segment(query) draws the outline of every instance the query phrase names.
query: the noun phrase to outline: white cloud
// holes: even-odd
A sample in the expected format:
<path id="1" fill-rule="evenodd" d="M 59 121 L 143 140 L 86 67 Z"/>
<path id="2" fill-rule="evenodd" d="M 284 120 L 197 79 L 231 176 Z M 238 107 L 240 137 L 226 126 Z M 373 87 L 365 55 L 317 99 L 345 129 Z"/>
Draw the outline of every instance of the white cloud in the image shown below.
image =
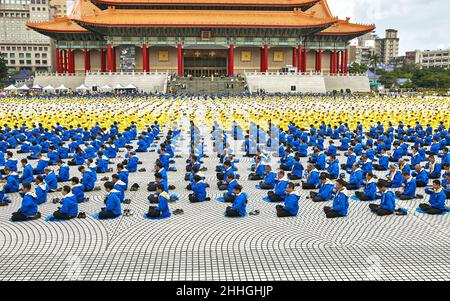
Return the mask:
<path id="1" fill-rule="evenodd" d="M 342 18 L 349 16 L 353 22 L 366 23 L 374 23 L 377 27 L 377 34 L 384 37 L 384 30 L 388 28 L 393 28 L 399 30 L 400 44 L 401 52 L 416 49 L 434 49 L 441 45 L 450 45 L 450 35 L 446 32 L 450 27 L 450 18 L 448 18 L 449 3 L 448 0 L 344 0 L 328 0 L 332 12 Z"/>

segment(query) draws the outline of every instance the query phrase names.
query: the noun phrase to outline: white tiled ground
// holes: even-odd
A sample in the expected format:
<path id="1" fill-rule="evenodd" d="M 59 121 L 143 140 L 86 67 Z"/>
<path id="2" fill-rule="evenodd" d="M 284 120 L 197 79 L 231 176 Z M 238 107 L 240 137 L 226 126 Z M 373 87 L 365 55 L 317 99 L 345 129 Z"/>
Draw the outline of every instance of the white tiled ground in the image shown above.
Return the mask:
<path id="1" fill-rule="evenodd" d="M 178 188 L 172 192 L 178 194 L 181 200 L 171 205 L 171 209 L 182 208 L 185 213 L 165 220 L 153 221 L 142 218 L 148 207 L 147 200 L 146 183 L 153 178 L 152 166 L 156 157 L 155 153 L 139 154 L 148 172 L 131 174 L 129 183 L 140 183 L 141 189 L 137 192 L 127 192 L 127 197 L 132 199 L 132 203 L 123 207 L 133 209 L 134 216 L 105 221 L 98 221 L 91 218 L 73 220 L 66 222 L 46 222 L 42 219 L 37 221 L 14 223 L 8 221 L 12 211 L 16 211 L 20 204 L 19 195 L 13 195 L 13 205 L 0 208 L 0 247 L 1 253 L 0 280 L 245 280 L 450 280 L 450 214 L 443 216 L 424 216 L 413 211 L 419 201 L 401 202 L 402 206 L 411 209 L 407 217 L 394 216 L 381 218 L 370 213 L 366 203 L 352 201 L 349 216 L 342 219 L 326 220 L 322 210 L 323 204 L 315 204 L 305 198 L 307 193 L 302 191 L 301 212 L 297 218 L 278 219 L 275 214 L 275 205 L 261 201 L 266 192 L 255 189 L 255 182 L 246 181 L 250 159 L 242 159 L 238 166 L 244 188 L 250 197 L 248 210 L 259 209 L 262 214 L 238 219 L 226 219 L 223 214 L 226 204 L 213 201 L 197 204 L 189 204 L 183 178 L 188 140 L 180 141 L 177 153 L 184 157 L 176 160 L 179 173 L 169 172 L 169 182 Z M 214 168 L 218 161 L 214 155 L 204 159 L 207 179 L 211 186 L 208 192 L 212 199 L 222 194 L 217 190 Z M 90 215 L 103 206 L 104 191 L 88 193 L 92 201 L 80 205 L 80 210 Z M 49 202 L 39 207 L 44 217 L 52 213 L 58 206 Z M 211 141 L 207 138 L 208 154 L 212 151 Z M 61 197 L 58 192 L 49 197 Z"/>

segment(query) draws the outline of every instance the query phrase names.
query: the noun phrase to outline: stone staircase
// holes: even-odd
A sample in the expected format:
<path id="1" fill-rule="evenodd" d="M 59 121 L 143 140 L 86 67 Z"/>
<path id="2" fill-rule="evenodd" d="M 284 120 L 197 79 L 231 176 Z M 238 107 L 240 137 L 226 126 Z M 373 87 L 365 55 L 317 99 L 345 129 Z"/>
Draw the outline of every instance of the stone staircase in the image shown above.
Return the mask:
<path id="1" fill-rule="evenodd" d="M 168 82 L 168 88 L 166 92 L 181 95 L 183 94 L 188 95 L 232 95 L 241 94 L 246 91 L 246 83 L 244 79 L 239 77 L 215 77 L 213 78 L 209 77 L 205 78 L 191 77 L 179 77 Z"/>

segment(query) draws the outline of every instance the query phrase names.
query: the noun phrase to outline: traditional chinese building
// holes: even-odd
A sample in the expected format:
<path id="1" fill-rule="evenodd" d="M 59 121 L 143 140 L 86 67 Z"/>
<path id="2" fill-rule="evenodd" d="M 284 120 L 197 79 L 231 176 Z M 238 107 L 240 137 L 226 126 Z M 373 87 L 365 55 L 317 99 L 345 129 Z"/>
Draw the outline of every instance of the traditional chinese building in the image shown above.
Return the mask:
<path id="1" fill-rule="evenodd" d="M 347 19 L 342 21 L 333 16 L 325 0 L 77 0 L 69 16 L 46 22 L 28 23 L 28 27 L 56 40 L 56 73 L 75 73 L 89 71 L 113 72 L 122 71 L 166 71 L 180 75 L 233 75 L 245 72 L 267 72 L 278 71 L 288 66 L 294 66 L 298 72 L 316 71 L 346 74 L 348 70 L 348 44 L 350 40 L 374 30 L 375 26 L 352 23 Z"/>

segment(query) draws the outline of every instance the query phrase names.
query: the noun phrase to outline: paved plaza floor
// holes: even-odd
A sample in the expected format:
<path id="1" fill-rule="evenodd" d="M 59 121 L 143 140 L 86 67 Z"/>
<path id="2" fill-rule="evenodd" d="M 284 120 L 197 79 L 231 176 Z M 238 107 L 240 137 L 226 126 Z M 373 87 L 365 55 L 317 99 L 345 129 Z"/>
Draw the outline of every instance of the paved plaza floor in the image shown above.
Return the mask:
<path id="1" fill-rule="evenodd" d="M 213 152 L 209 131 L 206 140 L 206 151 L 210 158 L 204 158 L 206 180 L 211 186 L 207 191 L 212 201 L 190 205 L 184 179 L 189 133 L 184 131 L 176 149 L 178 172 L 169 172 L 169 184 L 175 185 L 179 201 L 170 204 L 171 210 L 184 209 L 184 215 L 172 215 L 170 219 L 152 221 L 142 218 L 148 207 L 146 183 L 154 178 L 152 169 L 157 153 L 138 154 L 147 172 L 130 174 L 130 185 L 137 182 L 141 188 L 136 192 L 127 192 L 125 196 L 133 201 L 122 208 L 132 210 L 132 216 L 103 221 L 93 219 L 90 215 L 102 208 L 105 194 L 104 188 L 100 191 L 87 193 L 91 201 L 80 205 L 80 211 L 87 212 L 88 218 L 61 222 L 47 222 L 43 219 L 55 211 L 58 205 L 52 204 L 50 198 L 61 197 L 60 193 L 49 194 L 49 201 L 39 207 L 44 218 L 36 221 L 13 223 L 8 218 L 20 207 L 20 195 L 12 194 L 13 204 L 0 208 L 0 247 L 1 253 L 0 280 L 158 280 L 162 281 L 185 280 L 232 280 L 236 281 L 257 280 L 450 280 L 450 214 L 443 216 L 427 216 L 414 211 L 420 201 L 404 201 L 397 204 L 410 210 L 407 216 L 378 217 L 369 211 L 368 203 L 351 201 L 349 217 L 327 221 L 322 209 L 325 204 L 314 203 L 305 197 L 309 194 L 302 190 L 299 217 L 281 219 L 276 217 L 274 205 L 261 201 L 267 192 L 255 189 L 255 183 L 247 180 L 251 159 L 242 158 L 237 165 L 244 190 L 249 195 L 248 210 L 260 209 L 261 215 L 235 219 L 224 218 L 225 204 L 214 200 L 223 194 L 217 189 L 215 170 L 219 160 Z M 272 165 L 278 168 L 277 158 L 271 158 Z M 72 175 L 78 175 L 76 168 L 71 168 Z M 239 149 L 243 141 L 238 141 L 237 145 Z M 377 173 L 380 178 L 385 173 Z M 113 162 L 124 160 L 119 158 Z"/>

